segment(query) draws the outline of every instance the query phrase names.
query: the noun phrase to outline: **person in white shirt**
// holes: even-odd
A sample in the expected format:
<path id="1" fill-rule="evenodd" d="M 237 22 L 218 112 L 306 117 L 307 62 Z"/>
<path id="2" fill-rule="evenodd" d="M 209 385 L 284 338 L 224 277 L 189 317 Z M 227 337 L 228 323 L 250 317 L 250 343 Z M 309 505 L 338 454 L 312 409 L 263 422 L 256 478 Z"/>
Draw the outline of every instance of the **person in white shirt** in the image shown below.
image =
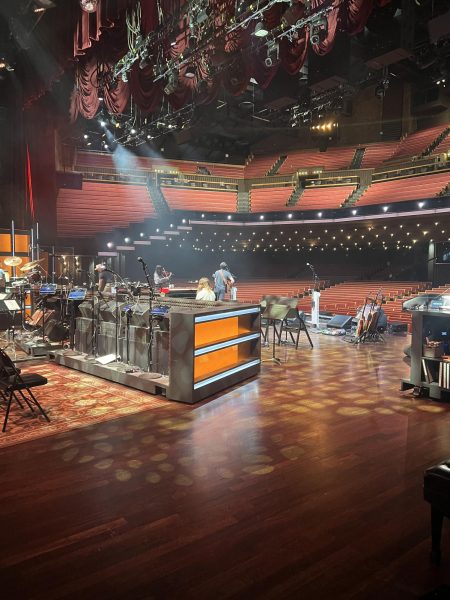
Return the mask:
<path id="1" fill-rule="evenodd" d="M 198 286 L 196 296 L 196 300 L 213 301 L 215 300 L 215 293 L 211 287 L 209 279 L 203 276 L 198 282 Z"/>

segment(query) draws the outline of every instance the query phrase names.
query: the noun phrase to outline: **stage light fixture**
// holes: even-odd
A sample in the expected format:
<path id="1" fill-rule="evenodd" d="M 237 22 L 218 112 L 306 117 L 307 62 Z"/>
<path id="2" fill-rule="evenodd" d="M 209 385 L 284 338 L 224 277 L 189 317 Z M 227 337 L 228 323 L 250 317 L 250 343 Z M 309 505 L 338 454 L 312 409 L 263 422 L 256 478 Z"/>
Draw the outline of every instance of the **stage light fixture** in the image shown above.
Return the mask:
<path id="1" fill-rule="evenodd" d="M 86 12 L 91 13 L 96 12 L 98 4 L 98 0 L 80 0 L 80 8 Z M 48 3 L 48 0 L 38 0 L 37 3 L 40 4 L 44 3 Z M 54 4 L 51 1 L 50 4 Z"/>
<path id="2" fill-rule="evenodd" d="M 106 122 L 103 120 L 100 121 L 100 126 L 104 128 L 105 126 L 106 128 Z"/>
<path id="3" fill-rule="evenodd" d="M 279 44 L 274 39 L 267 44 L 267 56 L 264 62 L 266 67 L 269 68 L 279 63 Z"/>
<path id="4" fill-rule="evenodd" d="M 322 16 L 312 22 L 310 30 L 310 40 L 311 44 L 316 45 L 325 40 L 328 34 L 328 22 L 326 17 Z"/>
<path id="5" fill-rule="evenodd" d="M 144 233 L 143 232 L 139 232 L 141 233 L 139 234 L 141 238 L 144 237 Z"/>
<path id="6" fill-rule="evenodd" d="M 173 71 L 169 73 L 167 82 L 164 88 L 164 92 L 167 96 L 168 95 L 172 94 L 177 89 L 178 85 L 178 73 Z"/>
<path id="7" fill-rule="evenodd" d="M 112 248 L 113 246 L 113 242 L 109 242 L 106 244 L 108 248 Z"/>
<path id="8" fill-rule="evenodd" d="M 185 70 L 184 75 L 187 78 L 191 79 L 195 77 L 196 75 L 195 69 L 192 65 L 188 65 Z"/>
<path id="9" fill-rule="evenodd" d="M 132 128 L 130 131 L 131 134 L 134 135 L 136 134 L 136 129 Z"/>
<path id="10" fill-rule="evenodd" d="M 418 202 L 418 206 L 419 208 L 423 208 L 424 206 L 424 202 L 420 201 L 422 202 Z"/>
<path id="11" fill-rule="evenodd" d="M 88 139 L 89 136 L 86 134 L 85 133 L 83 137 L 85 138 L 83 139 Z"/>
<path id="12" fill-rule="evenodd" d="M 357 214 L 357 210 L 355 209 L 352 210 L 352 215 L 356 215 Z"/>
<path id="13" fill-rule="evenodd" d="M 389 207 L 387 206 L 383 206 L 383 211 L 386 212 L 387 212 Z"/>
<path id="14" fill-rule="evenodd" d="M 256 37 L 263 37 L 267 36 L 269 32 L 265 25 L 263 21 L 261 21 L 256 24 L 253 34 Z"/>

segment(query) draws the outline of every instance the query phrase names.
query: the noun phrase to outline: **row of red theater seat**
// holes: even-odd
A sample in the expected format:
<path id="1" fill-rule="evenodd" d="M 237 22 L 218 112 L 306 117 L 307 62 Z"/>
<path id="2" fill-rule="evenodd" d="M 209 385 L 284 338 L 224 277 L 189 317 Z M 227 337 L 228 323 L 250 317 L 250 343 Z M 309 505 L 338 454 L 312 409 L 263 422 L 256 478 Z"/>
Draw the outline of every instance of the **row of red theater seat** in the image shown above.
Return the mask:
<path id="1" fill-rule="evenodd" d="M 90 237 L 98 233 L 110 231 L 116 228 L 125 227 L 134 222 L 140 222 L 148 218 L 155 217 L 155 211 L 146 186 L 100 183 L 84 181 L 82 190 L 75 189 L 61 188 L 58 193 L 57 204 L 57 228 L 59 237 Z"/>
<path id="2" fill-rule="evenodd" d="M 253 188 L 250 191 L 250 208 L 251 212 L 277 211 L 282 210 L 289 210 L 287 203 L 293 191 L 294 187 L 290 186 L 288 187 Z"/>
<path id="3" fill-rule="evenodd" d="M 236 178 L 244 178 L 244 167 L 240 165 L 228 165 L 224 164 L 193 161 L 173 160 L 155 157 L 138 157 L 130 154 L 123 157 L 118 157 L 114 160 L 115 154 L 91 152 L 78 152 L 76 159 L 76 170 L 81 171 L 92 168 L 113 168 L 118 172 L 132 170 L 145 170 L 170 168 L 186 174 L 196 174 L 198 167 L 204 167 L 209 171 L 212 176 Z"/>
<path id="4" fill-rule="evenodd" d="M 344 185 L 342 186 L 318 187 L 319 188 L 310 187 L 306 188 L 300 198 L 295 208 L 297 210 L 331 209 L 341 207 L 355 189 L 355 186 Z"/>
<path id="5" fill-rule="evenodd" d="M 415 132 L 410 134 L 401 140 L 396 151 L 392 156 L 390 160 L 399 160 L 408 157 L 418 156 L 424 152 L 432 143 L 437 138 L 443 133 L 447 126 L 439 125 L 440 126 L 433 127 Z"/>
<path id="6" fill-rule="evenodd" d="M 174 210 L 183 210 L 219 212 L 224 212 L 231 213 L 236 212 L 237 202 L 237 193 L 228 191 L 202 190 L 187 188 L 161 187 L 161 191 L 169 207 Z"/>
<path id="7" fill-rule="evenodd" d="M 373 204 L 403 202 L 418 199 L 435 197 L 447 186 L 450 181 L 450 172 L 440 172 L 431 174 L 374 183 L 364 192 L 357 202 L 358 206 Z"/>

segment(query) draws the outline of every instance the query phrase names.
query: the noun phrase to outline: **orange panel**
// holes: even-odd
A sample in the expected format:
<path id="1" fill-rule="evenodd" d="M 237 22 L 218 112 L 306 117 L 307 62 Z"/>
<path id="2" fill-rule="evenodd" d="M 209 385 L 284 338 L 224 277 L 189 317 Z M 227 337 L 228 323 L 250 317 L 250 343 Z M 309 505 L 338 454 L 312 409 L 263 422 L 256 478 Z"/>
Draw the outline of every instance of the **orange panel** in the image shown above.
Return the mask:
<path id="1" fill-rule="evenodd" d="M 10 253 L 11 251 L 11 238 L 10 234 L 0 234 L 0 252 L 5 253 Z"/>
<path id="2" fill-rule="evenodd" d="M 27 253 L 29 249 L 30 240 L 30 236 L 26 234 L 16 234 L 15 237 L 15 252 L 18 253 Z"/>
<path id="3" fill-rule="evenodd" d="M 207 354 L 195 357 L 194 362 L 194 380 L 197 381 L 205 378 L 211 374 L 226 370 L 236 365 L 239 359 L 238 356 L 238 346 L 231 346 L 233 347 L 226 348 Z"/>
<path id="4" fill-rule="evenodd" d="M 239 332 L 239 324 L 238 317 L 233 317 L 226 319 L 222 319 L 215 321 L 200 323 L 195 325 L 195 348 L 209 344 L 212 344 L 226 339 L 230 339 L 237 336 Z"/>

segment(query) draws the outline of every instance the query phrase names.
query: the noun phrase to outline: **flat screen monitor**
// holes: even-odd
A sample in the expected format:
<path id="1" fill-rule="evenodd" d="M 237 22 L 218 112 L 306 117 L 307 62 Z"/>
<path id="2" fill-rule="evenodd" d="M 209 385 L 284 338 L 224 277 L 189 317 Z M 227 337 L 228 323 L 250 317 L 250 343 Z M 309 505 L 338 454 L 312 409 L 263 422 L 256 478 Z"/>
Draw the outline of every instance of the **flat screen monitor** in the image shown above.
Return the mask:
<path id="1" fill-rule="evenodd" d="M 56 294 L 57 288 L 57 284 L 44 284 L 40 287 L 39 292 L 40 295 L 52 295 Z"/>
<path id="2" fill-rule="evenodd" d="M 68 300 L 79 300 L 81 301 L 85 299 L 87 291 L 86 289 L 77 289 L 69 291 L 68 298 Z"/>

